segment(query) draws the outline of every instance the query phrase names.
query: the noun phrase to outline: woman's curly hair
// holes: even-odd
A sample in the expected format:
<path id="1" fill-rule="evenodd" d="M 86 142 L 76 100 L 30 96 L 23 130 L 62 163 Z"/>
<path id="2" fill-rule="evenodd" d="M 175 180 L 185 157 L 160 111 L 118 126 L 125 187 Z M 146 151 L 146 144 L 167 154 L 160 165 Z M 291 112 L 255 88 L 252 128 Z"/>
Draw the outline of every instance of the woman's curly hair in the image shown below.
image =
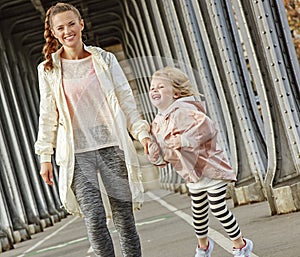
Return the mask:
<path id="1" fill-rule="evenodd" d="M 77 15 L 79 20 L 81 20 L 81 16 L 79 10 L 72 5 L 71 4 L 63 3 L 58 3 L 54 6 L 50 7 L 46 13 L 44 28 L 44 37 L 46 42 L 43 48 L 43 52 L 45 60 L 44 69 L 45 71 L 49 71 L 53 69 L 53 65 L 52 54 L 53 53 L 57 51 L 59 47 L 59 43 L 57 39 L 54 36 L 51 29 L 52 29 L 52 18 L 57 14 L 62 13 L 68 11 L 72 11 Z"/>

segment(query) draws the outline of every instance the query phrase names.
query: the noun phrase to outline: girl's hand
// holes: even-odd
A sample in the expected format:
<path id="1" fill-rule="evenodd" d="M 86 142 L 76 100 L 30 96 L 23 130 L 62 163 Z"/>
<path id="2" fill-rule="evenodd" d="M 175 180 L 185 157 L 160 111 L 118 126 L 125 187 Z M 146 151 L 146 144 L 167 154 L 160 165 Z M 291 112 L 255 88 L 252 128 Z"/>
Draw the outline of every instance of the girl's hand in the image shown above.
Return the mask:
<path id="1" fill-rule="evenodd" d="M 148 150 L 149 154 L 148 158 L 151 163 L 156 163 L 158 160 L 160 156 L 160 149 L 156 142 L 151 142 L 150 144 L 149 142 L 149 146 Z"/>
<path id="2" fill-rule="evenodd" d="M 42 178 L 45 182 L 46 183 L 51 186 L 53 185 L 53 167 L 51 162 L 44 162 L 46 163 L 41 163 L 41 165 L 40 174 Z"/>
<path id="3" fill-rule="evenodd" d="M 166 163 L 163 158 L 161 154 L 160 148 L 156 142 L 150 142 L 149 145 L 149 153 L 148 158 L 151 163 L 157 166 L 162 167 L 166 165 Z"/>

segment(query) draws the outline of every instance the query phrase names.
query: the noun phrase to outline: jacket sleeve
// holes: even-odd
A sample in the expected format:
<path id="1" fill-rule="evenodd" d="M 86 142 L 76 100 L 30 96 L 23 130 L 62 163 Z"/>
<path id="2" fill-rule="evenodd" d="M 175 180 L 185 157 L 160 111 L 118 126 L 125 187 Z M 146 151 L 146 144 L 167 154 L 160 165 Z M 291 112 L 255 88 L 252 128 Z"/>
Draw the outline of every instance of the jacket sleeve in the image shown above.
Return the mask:
<path id="1" fill-rule="evenodd" d="M 56 138 L 57 126 L 58 114 L 55 99 L 50 84 L 48 80 L 42 64 L 38 65 L 38 76 L 40 95 L 39 124 L 37 140 L 35 144 L 35 153 L 40 156 L 40 163 L 47 162 L 51 162 L 51 157 L 54 152 L 54 148 L 56 147 Z"/>
<path id="2" fill-rule="evenodd" d="M 125 75 L 116 58 L 113 54 L 110 54 L 110 69 L 113 82 L 115 86 L 115 90 L 120 106 L 126 117 L 127 123 L 127 127 L 131 135 L 136 139 L 140 141 L 145 138 L 149 136 L 150 126 L 147 121 L 142 119 L 140 114 L 138 111 L 136 103 L 134 98 L 133 93 Z"/>
<path id="3" fill-rule="evenodd" d="M 174 118 L 173 127 L 170 131 L 172 133 L 167 134 L 165 138 L 165 143 L 169 148 L 185 150 L 186 151 L 192 151 L 199 150 L 199 147 L 202 148 L 208 144 L 217 135 L 217 130 L 214 123 L 208 116 L 201 112 L 192 110 L 187 110 L 183 109 L 177 111 Z"/>

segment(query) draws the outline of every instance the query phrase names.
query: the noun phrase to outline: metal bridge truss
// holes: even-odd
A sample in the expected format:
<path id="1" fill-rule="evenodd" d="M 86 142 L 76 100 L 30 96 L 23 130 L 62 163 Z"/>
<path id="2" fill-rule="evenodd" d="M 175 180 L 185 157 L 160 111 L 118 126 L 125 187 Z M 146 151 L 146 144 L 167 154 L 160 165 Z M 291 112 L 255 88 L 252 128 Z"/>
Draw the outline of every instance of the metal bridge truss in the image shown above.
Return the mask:
<path id="1" fill-rule="evenodd" d="M 234 201 L 238 204 L 268 200 L 272 214 L 299 210 L 299 124 L 299 65 L 294 49 L 284 7 L 282 1 L 202 1 L 190 0 L 142 1 L 138 5 L 134 0 L 123 1 L 127 21 L 134 35 L 140 35 L 126 42 L 126 55 L 131 59 L 136 72 L 136 80 L 142 100 L 146 117 L 151 121 L 154 114 L 146 95 L 150 77 L 153 71 L 166 65 L 173 65 L 181 68 L 188 73 L 206 99 L 208 113 L 219 125 L 221 143 L 238 177 L 238 181 L 231 190 Z M 173 190 L 184 182 L 169 167 L 162 170 L 161 182 L 163 186 Z"/>
<path id="2" fill-rule="evenodd" d="M 299 93 L 299 63 L 297 59 L 282 1 L 270 0 L 205 0 L 116 0 L 122 12 L 114 12 L 110 10 L 101 16 L 110 15 L 123 22 L 121 27 L 111 23 L 106 26 L 94 28 L 95 31 L 109 30 L 118 32 L 107 36 L 104 40 L 117 40 L 123 47 L 127 60 L 134 72 L 130 77 L 131 84 L 137 87 L 141 107 L 144 115 L 149 122 L 153 119 L 155 112 L 148 99 L 148 92 L 150 77 L 155 70 L 167 65 L 175 66 L 184 70 L 190 77 L 198 91 L 205 96 L 207 113 L 218 124 L 220 142 L 238 177 L 238 181 L 230 187 L 230 193 L 236 205 L 267 200 L 272 215 L 300 210 L 300 178 Z M 36 37 L 37 31 L 29 26 L 20 31 L 18 24 L 26 24 L 42 26 L 42 20 L 38 22 L 29 16 L 18 20 L 7 19 L 5 23 L 1 21 L 0 46 L 0 182 L 0 250 L 8 250 L 19 241 L 29 239 L 31 234 L 41 231 L 66 216 L 59 200 L 57 184 L 50 188 L 43 183 L 39 176 L 39 164 L 33 150 L 33 144 L 37 134 L 39 97 L 36 66 L 40 59 L 42 44 L 30 43 L 30 51 L 22 51 L 20 45 L 28 43 L 31 37 Z M 160 183 L 164 187 L 175 191 L 184 185 L 182 179 L 170 168 L 161 169 Z M 43 16 L 44 11 L 38 1 L 30 1 Z M 101 40 L 96 36 L 92 39 L 98 44 Z M 55 168 L 55 180 L 59 169 Z"/>

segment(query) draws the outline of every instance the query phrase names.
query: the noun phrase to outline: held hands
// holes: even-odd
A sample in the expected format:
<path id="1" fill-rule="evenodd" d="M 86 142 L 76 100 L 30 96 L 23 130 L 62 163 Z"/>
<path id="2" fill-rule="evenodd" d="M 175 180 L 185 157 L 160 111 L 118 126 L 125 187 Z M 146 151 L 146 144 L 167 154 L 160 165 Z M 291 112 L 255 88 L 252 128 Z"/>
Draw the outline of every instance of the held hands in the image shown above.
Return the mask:
<path id="1" fill-rule="evenodd" d="M 41 163 L 41 165 L 40 174 L 42 178 L 45 182 L 46 183 L 51 186 L 53 185 L 53 167 L 51 162 L 44 162 L 46 163 Z"/>
<path id="2" fill-rule="evenodd" d="M 141 143 L 144 149 L 144 153 L 146 154 L 150 153 L 148 151 L 148 147 L 150 142 L 150 138 L 149 137 L 145 137 L 147 138 L 142 139 Z"/>
<path id="3" fill-rule="evenodd" d="M 162 165 L 163 166 L 166 164 L 160 154 L 160 150 L 158 145 L 154 142 L 152 142 L 150 138 L 146 137 L 148 138 L 144 138 L 141 142 L 144 148 L 144 153 L 149 156 L 148 157 L 149 161 L 154 164 L 160 166 Z"/>
<path id="4" fill-rule="evenodd" d="M 158 144 L 154 142 L 150 142 L 149 145 L 148 151 L 149 153 L 148 158 L 150 162 L 155 163 L 156 163 L 160 156 L 160 150 Z"/>
<path id="5" fill-rule="evenodd" d="M 148 157 L 149 161 L 155 165 L 160 166 L 162 166 L 161 167 L 166 165 L 166 163 L 163 158 L 161 154 L 161 151 L 157 143 L 155 142 L 150 142 L 149 145 L 148 149 L 149 153 Z"/>

